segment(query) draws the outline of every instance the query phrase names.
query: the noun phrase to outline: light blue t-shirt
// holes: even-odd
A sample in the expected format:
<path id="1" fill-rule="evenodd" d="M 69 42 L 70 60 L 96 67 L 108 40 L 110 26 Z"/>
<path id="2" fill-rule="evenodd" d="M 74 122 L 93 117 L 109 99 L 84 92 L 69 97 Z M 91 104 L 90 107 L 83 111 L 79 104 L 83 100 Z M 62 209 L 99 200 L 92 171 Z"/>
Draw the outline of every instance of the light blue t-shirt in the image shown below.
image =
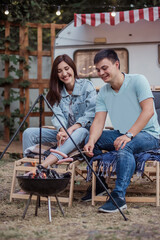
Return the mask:
<path id="1" fill-rule="evenodd" d="M 123 83 L 119 91 L 120 92 L 116 92 L 112 89 L 110 84 L 105 84 L 100 90 L 97 97 L 96 106 L 96 112 L 108 112 L 113 126 L 115 130 L 119 130 L 124 135 L 132 126 L 135 122 L 139 116 L 141 112 L 140 102 L 148 98 L 153 98 L 152 92 L 149 84 L 147 80 L 143 75 L 135 74 L 125 74 L 125 78 Z M 143 131 L 145 131 L 159 139 L 160 131 L 160 127 L 158 123 L 157 114 L 154 106 L 154 111 L 155 113 L 144 128 Z"/>

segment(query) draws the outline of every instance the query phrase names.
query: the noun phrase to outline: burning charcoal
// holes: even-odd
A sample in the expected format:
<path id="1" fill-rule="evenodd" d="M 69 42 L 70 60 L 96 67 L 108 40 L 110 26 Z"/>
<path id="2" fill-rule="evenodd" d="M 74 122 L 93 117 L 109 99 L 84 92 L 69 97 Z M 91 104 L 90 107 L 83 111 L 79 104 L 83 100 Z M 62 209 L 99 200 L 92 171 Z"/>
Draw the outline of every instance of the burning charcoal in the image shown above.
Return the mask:
<path id="1" fill-rule="evenodd" d="M 42 165 L 38 165 L 36 171 L 36 173 L 34 174 L 29 175 L 29 178 L 42 179 L 55 179 L 66 178 L 70 177 L 70 173 L 69 172 L 64 174 L 59 175 L 55 170 L 48 168 L 43 167 Z"/>
<path id="2" fill-rule="evenodd" d="M 37 168 L 38 173 L 39 172 L 43 172 L 47 174 L 47 169 L 41 165 L 38 165 Z"/>
<path id="3" fill-rule="evenodd" d="M 51 174 L 55 177 L 52 177 L 57 179 L 60 178 L 59 174 L 54 170 L 51 170 Z"/>
<path id="4" fill-rule="evenodd" d="M 47 171 L 47 178 L 52 179 L 56 178 L 55 175 L 56 174 L 53 174 L 51 169 L 48 168 Z"/>
<path id="5" fill-rule="evenodd" d="M 38 165 L 37 167 L 35 176 L 32 177 L 38 179 L 43 179 L 47 178 L 47 169 L 42 166 L 43 165 Z"/>
<path id="6" fill-rule="evenodd" d="M 66 173 L 60 175 L 60 178 L 70 178 L 71 174 L 70 172 L 66 172 Z"/>

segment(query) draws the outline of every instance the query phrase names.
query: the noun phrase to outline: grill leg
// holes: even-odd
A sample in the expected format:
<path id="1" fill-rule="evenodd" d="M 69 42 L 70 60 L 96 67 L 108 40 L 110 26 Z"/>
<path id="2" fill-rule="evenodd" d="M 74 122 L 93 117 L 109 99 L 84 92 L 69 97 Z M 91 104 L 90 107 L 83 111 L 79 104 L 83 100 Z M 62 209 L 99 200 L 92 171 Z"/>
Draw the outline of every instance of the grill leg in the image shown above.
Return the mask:
<path id="1" fill-rule="evenodd" d="M 64 216 L 64 212 L 58 198 L 56 194 L 55 196 L 56 200 L 60 210 L 63 216 Z"/>
<path id="2" fill-rule="evenodd" d="M 52 221 L 51 216 L 51 201 L 49 195 L 48 197 L 48 210 L 49 222 L 51 222 Z"/>
<path id="3" fill-rule="evenodd" d="M 40 207 L 40 196 L 37 196 L 36 207 L 35 212 L 35 216 L 39 215 L 38 214 L 38 207 Z"/>
<path id="4" fill-rule="evenodd" d="M 27 202 L 26 207 L 23 214 L 22 218 L 24 219 L 29 206 L 30 202 L 31 202 L 32 194 L 30 194 L 30 195 Z"/>

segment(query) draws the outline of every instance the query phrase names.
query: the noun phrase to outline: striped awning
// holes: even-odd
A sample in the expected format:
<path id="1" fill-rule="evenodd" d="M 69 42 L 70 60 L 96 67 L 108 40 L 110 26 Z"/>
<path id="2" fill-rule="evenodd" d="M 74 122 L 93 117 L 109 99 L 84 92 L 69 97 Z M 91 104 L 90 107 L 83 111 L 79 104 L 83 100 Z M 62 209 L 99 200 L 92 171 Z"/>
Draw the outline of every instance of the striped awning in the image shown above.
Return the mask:
<path id="1" fill-rule="evenodd" d="M 149 8 L 148 8 L 133 10 L 126 11 L 116 12 L 116 16 L 114 18 L 111 14 L 111 12 L 102 13 L 82 14 L 74 14 L 74 26 L 77 27 L 82 26 L 80 25 L 87 24 L 93 26 L 97 26 L 103 23 L 106 23 L 113 26 L 119 23 L 124 21 L 130 23 L 134 23 L 142 19 L 144 19 L 148 21 L 155 21 L 158 19 L 160 19 L 160 7 L 151 7 Z"/>

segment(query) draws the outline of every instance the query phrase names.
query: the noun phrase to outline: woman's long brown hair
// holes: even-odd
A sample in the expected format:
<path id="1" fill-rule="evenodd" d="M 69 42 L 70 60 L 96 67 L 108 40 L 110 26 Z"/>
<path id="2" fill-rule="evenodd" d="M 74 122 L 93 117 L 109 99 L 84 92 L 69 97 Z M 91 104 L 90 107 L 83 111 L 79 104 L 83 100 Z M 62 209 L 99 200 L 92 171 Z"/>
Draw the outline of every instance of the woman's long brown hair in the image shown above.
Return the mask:
<path id="1" fill-rule="evenodd" d="M 49 90 L 46 97 L 48 101 L 51 105 L 52 107 L 55 103 L 59 104 L 61 99 L 61 91 L 63 87 L 64 83 L 61 81 L 60 80 L 58 76 L 58 65 L 63 61 L 67 63 L 73 70 L 74 74 L 74 78 L 78 78 L 77 70 L 75 64 L 71 58 L 68 55 L 64 54 L 62 55 L 57 56 L 53 63 L 52 68 L 50 79 L 49 88 Z"/>

